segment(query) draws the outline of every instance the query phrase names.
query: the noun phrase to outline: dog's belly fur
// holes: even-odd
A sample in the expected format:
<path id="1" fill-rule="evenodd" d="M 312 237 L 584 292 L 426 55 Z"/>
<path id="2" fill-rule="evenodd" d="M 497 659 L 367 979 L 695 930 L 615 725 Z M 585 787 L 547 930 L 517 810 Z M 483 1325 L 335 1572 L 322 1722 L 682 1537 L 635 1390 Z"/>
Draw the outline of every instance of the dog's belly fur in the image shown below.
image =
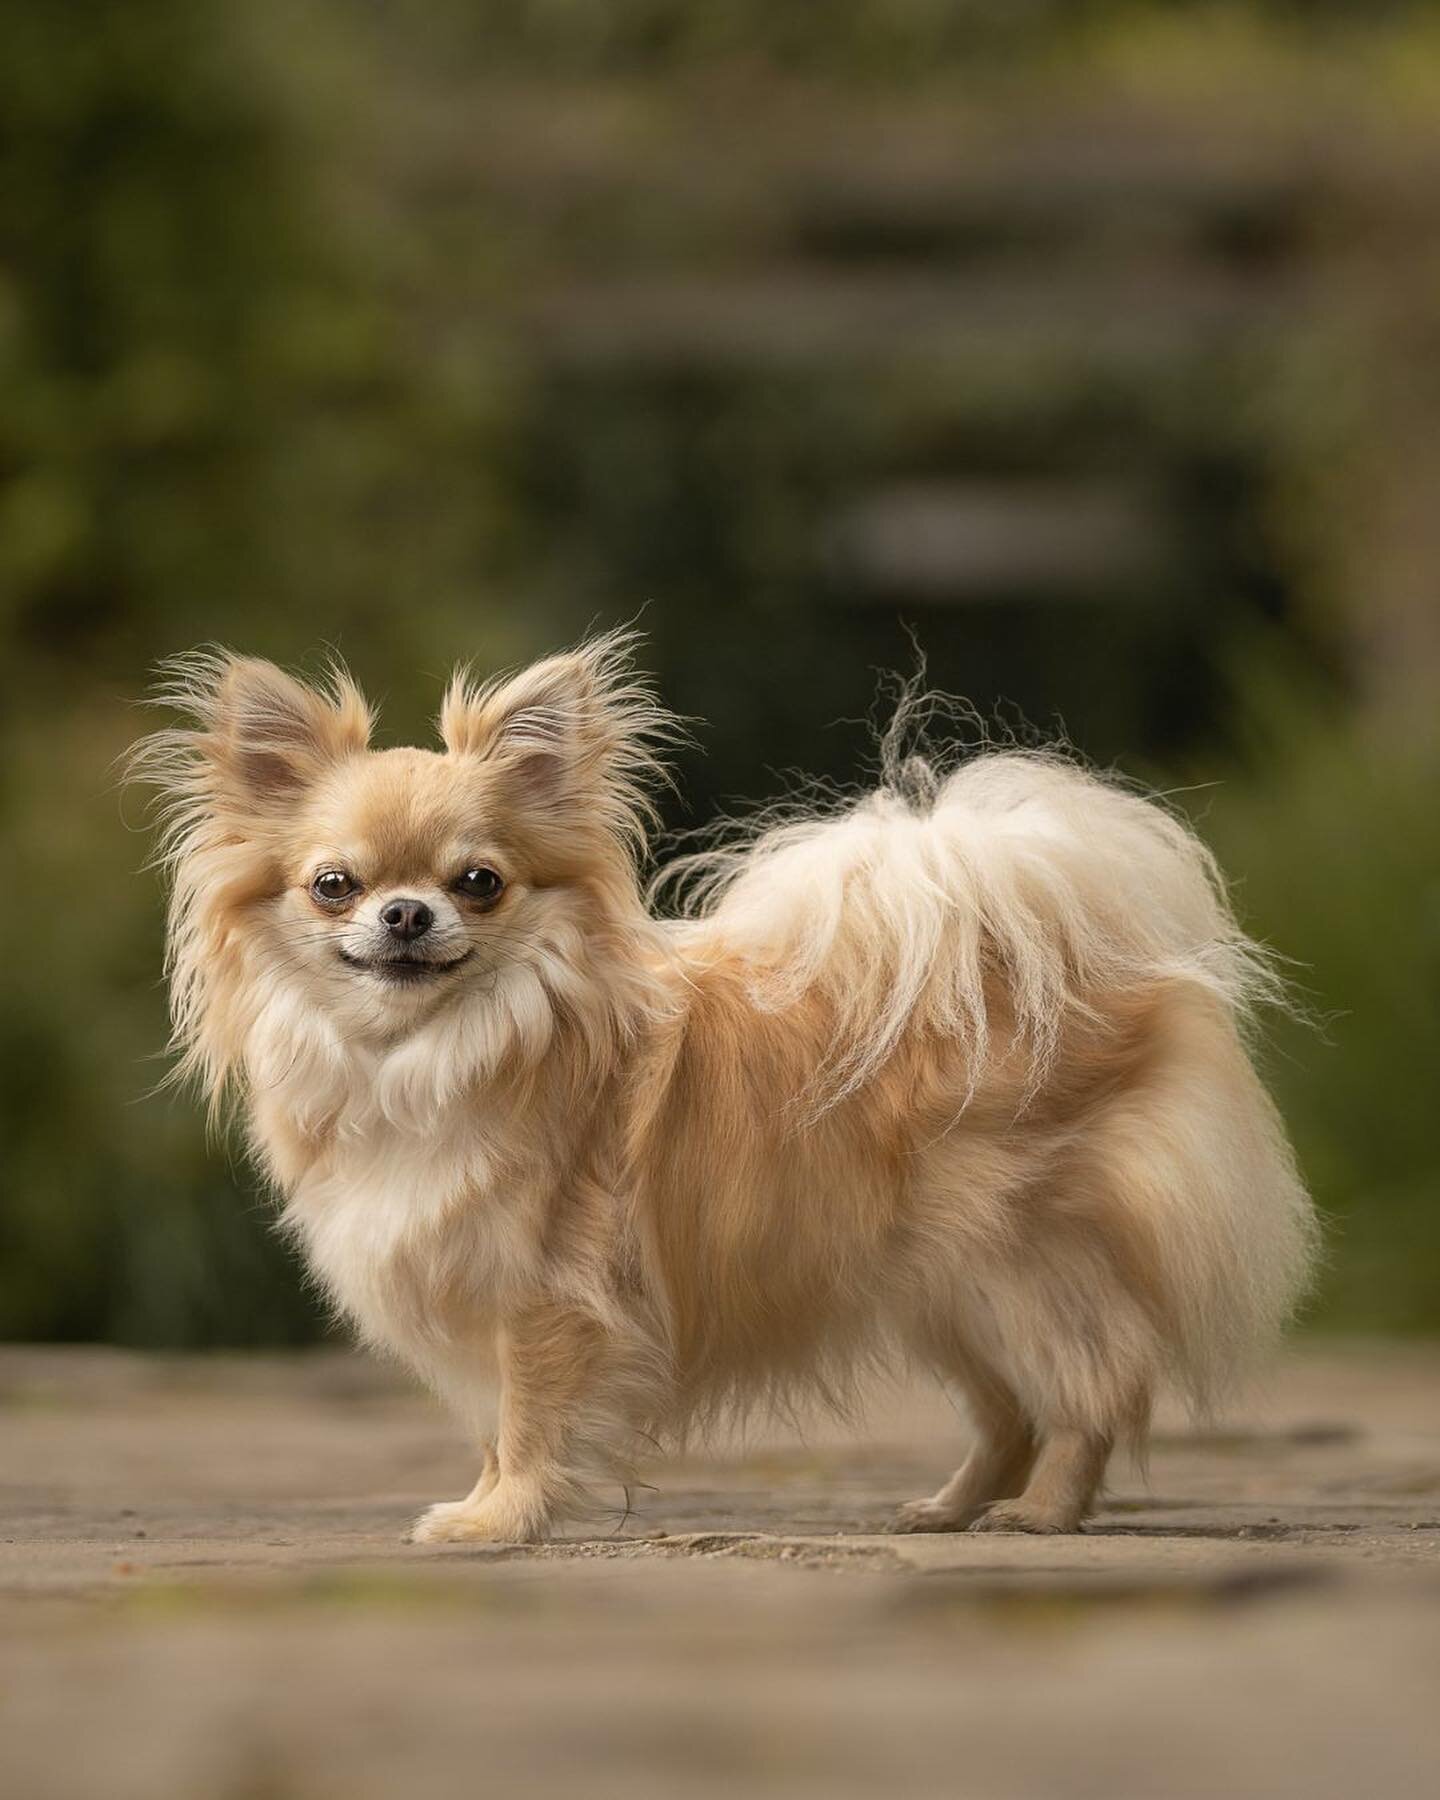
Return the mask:
<path id="1" fill-rule="evenodd" d="M 644 781 L 667 721 L 609 638 L 489 689 L 457 680 L 442 712 L 445 751 L 368 750 L 369 711 L 343 676 L 319 694 L 261 663 L 201 657 L 181 680 L 199 728 L 158 735 L 149 752 L 173 807 L 165 857 L 175 874 L 170 943 L 177 1041 L 216 1101 L 234 1084 L 311 1267 L 366 1338 L 405 1357 L 476 1425 L 496 1349 L 503 1383 L 498 1442 L 474 1493 L 422 1519 L 421 1538 L 536 1538 L 582 1507 L 595 1469 L 621 1470 L 635 1441 L 747 1401 L 834 1392 L 875 1353 L 898 1347 L 966 1392 L 979 1428 L 972 1458 L 939 1493 L 901 1513 L 902 1529 L 1074 1530 L 1087 1513 L 1115 1441 L 1139 1437 L 1161 1386 L 1208 1407 L 1277 1333 L 1307 1278 L 1315 1221 L 1283 1132 L 1243 1046 L 1247 1017 L 1278 990 L 1264 953 L 1239 930 L 1210 855 L 1175 816 L 1057 756 L 1007 752 L 939 763 L 901 754 L 906 707 L 885 746 L 883 782 L 872 793 L 705 856 L 695 910 L 683 923 L 656 918 L 638 879 Z M 386 895 L 418 894 L 465 954 L 410 998 L 379 991 L 353 947 L 380 944 Z M 480 910 L 461 911 L 462 867 L 500 883 Z"/>

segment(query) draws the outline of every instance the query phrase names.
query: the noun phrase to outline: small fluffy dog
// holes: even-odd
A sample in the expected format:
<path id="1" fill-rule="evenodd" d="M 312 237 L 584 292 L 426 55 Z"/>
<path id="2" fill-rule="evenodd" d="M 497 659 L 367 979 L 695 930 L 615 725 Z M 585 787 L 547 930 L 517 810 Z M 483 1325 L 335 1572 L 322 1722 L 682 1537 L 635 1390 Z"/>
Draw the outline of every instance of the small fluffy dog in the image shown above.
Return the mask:
<path id="1" fill-rule="evenodd" d="M 535 1540 L 588 1506 L 597 1475 L 624 1473 L 635 1450 L 750 1402 L 843 1397 L 857 1370 L 891 1354 L 913 1359 L 965 1393 L 978 1437 L 957 1475 L 898 1514 L 897 1529 L 1074 1532 L 1091 1510 L 1113 1445 L 1140 1445 L 1162 1384 L 1207 1408 L 1279 1328 L 1302 1286 L 1313 1237 L 1312 1209 L 1242 1038 L 1249 1010 L 1275 987 L 1264 956 L 1239 931 L 1207 850 L 1168 812 L 1054 753 L 993 751 L 940 763 L 903 752 L 904 718 L 888 738 L 882 785 L 857 800 L 767 826 L 690 864 L 686 917 L 656 917 L 639 882 L 650 786 L 674 725 L 629 665 L 629 639 L 611 635 L 487 686 L 457 676 L 439 715 L 443 749 L 369 750 L 370 709 L 342 670 L 319 690 L 265 662 L 216 653 L 184 659 L 168 696 L 194 723 L 147 739 L 138 762 L 168 800 L 169 966 L 180 1065 L 218 1102 L 232 1091 L 312 1269 L 364 1338 L 409 1362 L 482 1435 L 481 1398 L 497 1350 L 503 1379 L 498 1435 L 467 1498 L 429 1508 L 413 1529 L 418 1541 Z"/>

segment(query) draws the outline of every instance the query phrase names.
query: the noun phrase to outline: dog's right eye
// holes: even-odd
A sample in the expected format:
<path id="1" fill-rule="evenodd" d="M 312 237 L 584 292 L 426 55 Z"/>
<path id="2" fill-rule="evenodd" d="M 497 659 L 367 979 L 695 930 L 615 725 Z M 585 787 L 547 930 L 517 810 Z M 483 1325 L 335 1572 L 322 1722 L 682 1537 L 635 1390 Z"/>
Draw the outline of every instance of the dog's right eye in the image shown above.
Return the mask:
<path id="1" fill-rule="evenodd" d="M 338 869 L 324 870 L 315 877 L 311 885 L 312 896 L 319 902 L 327 904 L 337 904 L 349 899 L 358 891 L 358 884 L 346 871 Z"/>

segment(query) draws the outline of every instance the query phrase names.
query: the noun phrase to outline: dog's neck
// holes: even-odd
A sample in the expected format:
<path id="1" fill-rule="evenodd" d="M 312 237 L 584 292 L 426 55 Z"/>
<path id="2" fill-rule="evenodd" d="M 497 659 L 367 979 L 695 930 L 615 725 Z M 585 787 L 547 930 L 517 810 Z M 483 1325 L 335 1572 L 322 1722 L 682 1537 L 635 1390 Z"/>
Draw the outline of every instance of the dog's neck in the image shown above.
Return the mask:
<path id="1" fill-rule="evenodd" d="M 287 1192 L 304 1169 L 342 1143 L 381 1130 L 419 1138 L 444 1130 L 456 1109 L 525 1107 L 543 1091 L 563 1091 L 584 1107 L 621 1069 L 651 1022 L 668 1008 L 668 990 L 654 942 L 638 936 L 608 947 L 603 961 L 569 945 L 496 970 L 493 981 L 465 989 L 411 1023 L 355 1029 L 355 1022 L 317 1007 L 302 988 L 282 980 L 264 985 L 244 1042 L 243 1077 L 256 1143 L 279 1186 Z"/>

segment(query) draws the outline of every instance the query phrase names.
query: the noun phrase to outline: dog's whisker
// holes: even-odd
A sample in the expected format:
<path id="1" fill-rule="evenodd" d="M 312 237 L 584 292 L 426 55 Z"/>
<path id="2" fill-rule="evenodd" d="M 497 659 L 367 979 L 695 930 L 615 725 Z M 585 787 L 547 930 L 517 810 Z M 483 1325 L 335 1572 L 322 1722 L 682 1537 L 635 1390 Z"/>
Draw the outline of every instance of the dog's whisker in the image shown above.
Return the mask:
<path id="1" fill-rule="evenodd" d="M 156 735 L 137 755 L 164 798 L 160 859 L 172 879 L 168 968 L 181 1073 L 240 1109 L 283 1201 L 282 1221 L 333 1306 L 474 1416 L 486 1346 L 501 1359 L 502 1429 L 475 1492 L 416 1523 L 421 1541 L 542 1537 L 564 1515 L 597 1515 L 596 1483 L 619 1479 L 627 1527 L 643 1453 L 760 1406 L 793 1420 L 808 1406 L 845 1414 L 871 1375 L 901 1360 L 932 1370 L 969 1401 L 976 1437 L 970 1460 L 932 1497 L 903 1509 L 898 1529 L 1075 1530 L 1091 1506 L 1113 1446 L 1140 1447 L 1159 1390 L 1208 1408 L 1276 1331 L 1305 1281 L 1314 1220 L 1276 1116 L 1252 1069 L 1247 1035 L 1258 1008 L 1288 999 L 1278 958 L 1243 935 L 1209 851 L 1166 806 L 925 690 L 919 678 L 898 685 L 869 792 L 811 788 L 800 801 L 691 843 L 642 890 L 651 791 L 678 729 L 630 665 L 623 632 L 491 684 L 458 674 L 440 710 L 444 752 L 394 763 L 369 757 L 370 709 L 338 664 L 319 688 L 221 651 L 181 660 L 169 693 L 191 727 Z"/>

